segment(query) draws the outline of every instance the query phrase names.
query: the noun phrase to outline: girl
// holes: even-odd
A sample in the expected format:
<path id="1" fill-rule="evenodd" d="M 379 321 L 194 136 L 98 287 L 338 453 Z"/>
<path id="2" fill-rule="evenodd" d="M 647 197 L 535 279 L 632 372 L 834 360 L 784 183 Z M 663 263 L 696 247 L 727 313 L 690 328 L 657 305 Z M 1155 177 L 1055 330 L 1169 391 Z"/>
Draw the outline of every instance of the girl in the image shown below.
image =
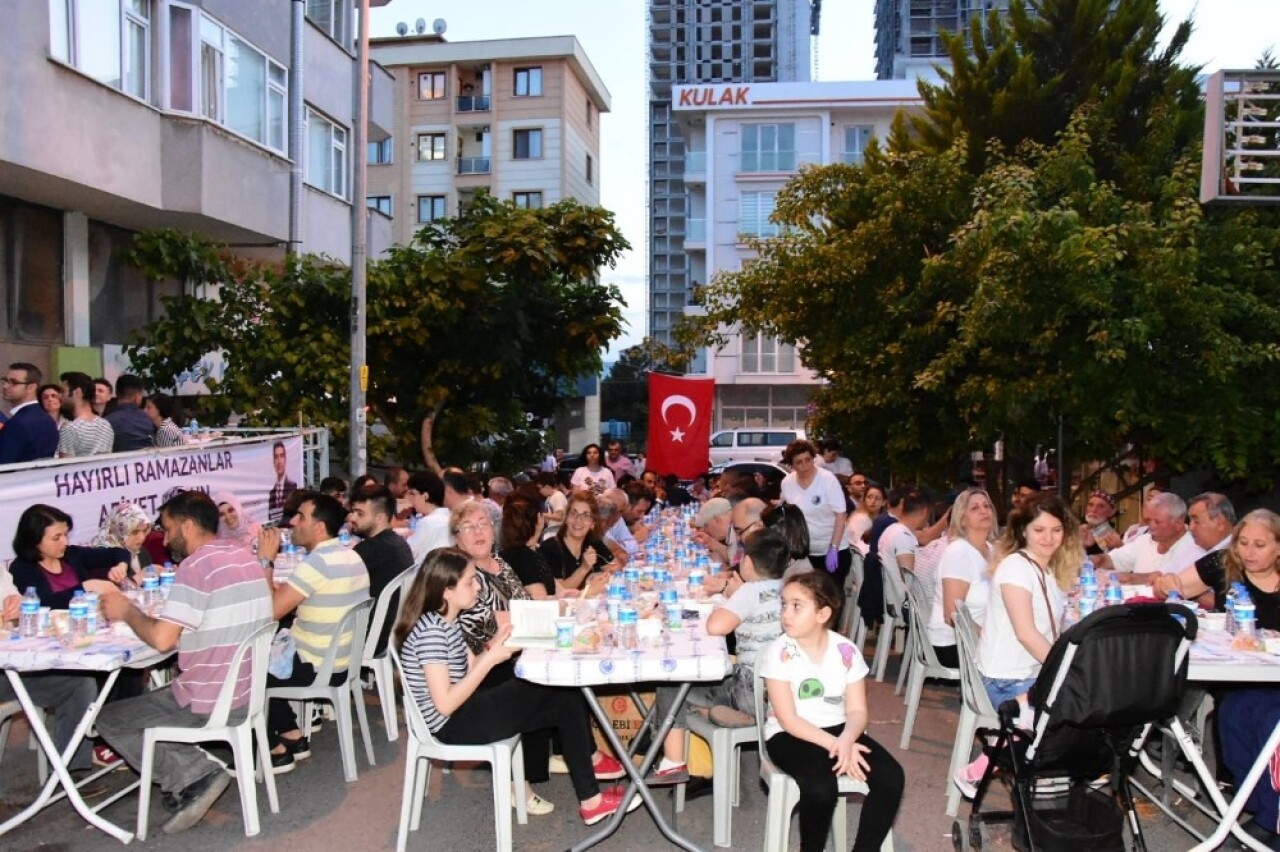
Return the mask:
<path id="1" fill-rule="evenodd" d="M 822 852 L 839 793 L 837 776 L 846 775 L 866 783 L 869 787 L 853 847 L 854 852 L 878 850 L 890 832 L 903 795 L 905 780 L 902 768 L 888 752 L 865 733 L 868 717 L 864 679 L 869 669 L 851 642 L 830 629 L 833 619 L 842 606 L 841 593 L 826 572 L 812 572 L 793 577 L 783 586 L 781 616 L 783 635 L 761 652 L 761 676 L 766 680 L 770 709 L 765 725 L 766 747 L 772 762 L 798 782 L 801 852 Z"/>
<path id="2" fill-rule="evenodd" d="M 616 487 L 615 479 L 611 470 L 603 464 L 603 455 L 599 445 L 594 443 L 587 445 L 583 450 L 580 457 L 580 465 L 573 473 L 571 480 L 571 486 L 574 490 L 581 489 L 587 490 L 598 496 L 608 489 Z"/>
<path id="3" fill-rule="evenodd" d="M 429 554 L 409 591 L 394 632 L 409 689 L 434 737 L 447 744 L 484 744 L 507 738 L 517 734 L 552 728 L 558 732 L 579 804 L 579 815 L 588 826 L 611 816 L 621 805 L 622 792 L 617 786 L 600 791 L 592 765 L 593 744 L 585 703 L 575 690 L 548 687 L 513 677 L 491 687 L 481 687 L 489 672 L 515 655 L 516 649 L 504 645 L 512 630 L 504 623 L 488 646 L 479 655 L 470 651 L 457 620 L 460 613 L 476 605 L 480 589 L 474 563 L 462 550 L 442 547 Z M 628 811 L 638 806 L 640 799 L 633 796 Z"/>

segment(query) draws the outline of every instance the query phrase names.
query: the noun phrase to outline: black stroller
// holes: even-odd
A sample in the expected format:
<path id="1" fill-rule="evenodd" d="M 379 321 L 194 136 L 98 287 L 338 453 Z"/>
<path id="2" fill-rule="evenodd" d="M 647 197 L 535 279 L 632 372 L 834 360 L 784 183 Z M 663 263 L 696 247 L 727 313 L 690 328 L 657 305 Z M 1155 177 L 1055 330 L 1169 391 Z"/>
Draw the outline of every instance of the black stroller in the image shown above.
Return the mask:
<path id="1" fill-rule="evenodd" d="M 1017 729 L 1018 703 L 1010 700 L 997 709 L 1001 728 L 979 730 L 989 764 L 974 797 L 967 833 L 958 822 L 953 825 L 953 842 L 957 850 L 982 847 L 981 823 L 1013 820 L 1013 847 L 1031 852 L 1124 851 L 1123 822 L 1129 818 L 1133 850 L 1146 850 L 1128 781 L 1150 729 L 1175 714 L 1185 685 L 1189 649 L 1197 628 L 1195 615 L 1177 604 L 1128 604 L 1105 607 L 1064 632 L 1055 644 L 1028 696 L 1035 711 L 1034 731 Z M 982 803 L 996 773 L 1012 785 L 1013 811 L 982 813 Z"/>

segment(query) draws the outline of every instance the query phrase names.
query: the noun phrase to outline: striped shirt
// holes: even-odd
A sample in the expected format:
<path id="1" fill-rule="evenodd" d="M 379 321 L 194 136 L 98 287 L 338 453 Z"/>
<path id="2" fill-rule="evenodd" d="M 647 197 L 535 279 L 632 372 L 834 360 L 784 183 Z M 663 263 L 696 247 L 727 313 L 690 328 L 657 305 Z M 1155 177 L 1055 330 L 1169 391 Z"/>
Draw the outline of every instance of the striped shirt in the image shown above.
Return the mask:
<path id="1" fill-rule="evenodd" d="M 114 431 L 111 425 L 105 418 L 96 417 L 89 419 L 76 419 L 69 422 L 60 429 L 57 450 L 58 457 L 85 456 L 112 452 L 114 437 Z"/>
<path id="2" fill-rule="evenodd" d="M 169 418 L 165 418 L 158 426 L 153 440 L 156 447 L 165 447 L 178 446 L 182 444 L 182 433 L 178 426 Z"/>
<path id="3" fill-rule="evenodd" d="M 319 543 L 286 581 L 306 598 L 297 608 L 295 620 L 291 630 L 300 658 L 318 668 L 323 664 L 324 656 L 333 639 L 337 624 L 347 609 L 369 598 L 369 576 L 363 561 L 355 551 L 343 546 L 335 537 Z M 339 669 L 348 667 L 353 636 L 349 631 L 336 638 L 339 644 L 335 665 Z"/>
<path id="4" fill-rule="evenodd" d="M 448 666 L 450 684 L 456 683 L 466 676 L 469 669 L 468 649 L 462 630 L 457 622 L 449 622 L 436 612 L 423 614 L 405 640 L 400 652 L 403 669 L 408 688 L 421 712 L 429 730 L 436 734 L 450 718 L 437 710 L 426 684 L 424 668 L 427 664 L 443 664 Z"/>
<path id="5" fill-rule="evenodd" d="M 182 627 L 178 645 L 180 673 L 173 683 L 173 692 L 178 704 L 200 714 L 212 712 L 237 646 L 255 631 L 273 620 L 271 591 L 258 562 L 251 551 L 239 544 L 223 540 L 216 540 L 202 546 L 179 564 L 168 597 L 158 618 Z M 237 677 L 233 708 L 243 707 L 249 700 L 250 672 L 247 665 L 243 665 Z"/>

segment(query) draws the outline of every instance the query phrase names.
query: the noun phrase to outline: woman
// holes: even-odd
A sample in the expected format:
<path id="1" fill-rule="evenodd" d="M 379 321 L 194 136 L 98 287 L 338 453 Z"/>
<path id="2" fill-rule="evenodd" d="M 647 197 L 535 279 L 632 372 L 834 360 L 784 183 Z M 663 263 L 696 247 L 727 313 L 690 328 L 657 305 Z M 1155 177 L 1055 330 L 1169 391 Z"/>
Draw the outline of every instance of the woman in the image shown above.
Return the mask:
<path id="1" fill-rule="evenodd" d="M 515 571 L 529 596 L 536 600 L 554 597 L 556 590 L 555 580 L 537 548 L 542 539 L 544 515 L 538 511 L 538 505 L 524 496 L 508 497 L 503 506 L 502 523 L 499 535 L 499 557 Z"/>
<path id="2" fill-rule="evenodd" d="M 883 514 L 887 505 L 886 492 L 883 486 L 876 482 L 868 481 L 863 497 L 854 512 L 850 514 L 846 527 L 846 539 L 848 546 L 856 548 L 865 556 L 869 553 L 868 535 L 876 518 Z"/>
<path id="3" fill-rule="evenodd" d="M 218 537 L 238 542 L 251 549 L 255 548 L 262 526 L 246 513 L 239 498 L 229 491 L 214 493 L 213 498 L 219 509 L 219 518 Z"/>
<path id="4" fill-rule="evenodd" d="M 179 409 L 174 398 L 167 394 L 157 393 L 147 397 L 144 410 L 157 428 L 153 440 L 156 447 L 178 446 L 182 444 L 182 433 L 175 421 L 180 415 Z"/>
<path id="5" fill-rule="evenodd" d="M 509 619 L 509 601 L 515 599 L 529 599 L 530 595 L 509 565 L 494 553 L 494 528 L 487 508 L 479 501 L 464 502 L 454 510 L 450 518 L 450 528 L 459 549 L 466 553 L 476 566 L 479 589 L 477 602 L 459 613 L 458 623 L 473 653 L 480 654 L 499 629 L 499 619 L 504 625 Z"/>
<path id="6" fill-rule="evenodd" d="M 1186 600 L 1194 600 L 1210 590 L 1214 591 L 1214 609 L 1224 612 L 1228 591 L 1235 582 L 1243 583 L 1256 607 L 1258 629 L 1280 630 L 1280 571 L 1277 566 L 1277 542 L 1280 538 L 1280 517 L 1267 509 L 1250 512 L 1235 526 L 1229 547 L 1221 560 L 1201 559 L 1180 573 L 1163 575 L 1156 579 L 1155 592 L 1161 598 L 1176 589 Z"/>
<path id="7" fill-rule="evenodd" d="M 594 443 L 586 445 L 580 456 L 581 465 L 573 472 L 570 485 L 574 490 L 583 489 L 598 495 L 611 488 L 616 487 L 614 476 L 611 470 L 603 464 L 603 456 L 600 445 Z"/>
<path id="8" fill-rule="evenodd" d="M 151 555 L 143 545 L 154 525 L 145 512 L 135 504 L 123 502 L 112 508 L 97 535 L 91 542 L 91 546 L 97 548 L 118 548 L 126 550 L 129 555 L 129 575 L 127 579 L 141 587 L 141 572 L 152 563 Z"/>
<path id="9" fill-rule="evenodd" d="M 708 486 L 706 474 L 700 474 L 693 479 L 688 489 L 689 495 L 700 504 L 705 502 L 711 498 L 711 491 Z"/>
<path id="10" fill-rule="evenodd" d="M 979 626 L 984 622 L 990 586 L 987 573 L 996 527 L 995 509 L 986 492 L 981 489 L 971 488 L 959 494 L 952 508 L 948 535 L 949 541 L 941 556 L 934 586 L 934 596 L 928 628 L 931 642 L 940 663 L 949 668 L 958 668 L 959 662 L 953 623 L 957 603 L 963 601 Z"/>
<path id="11" fill-rule="evenodd" d="M 68 421 L 62 418 L 62 390 L 58 385 L 46 384 L 39 387 L 37 397 L 42 408 L 52 419 L 60 430 Z"/>
<path id="12" fill-rule="evenodd" d="M 850 569 L 851 557 L 843 542 L 847 506 L 843 488 L 835 475 L 815 464 L 816 449 L 808 440 L 798 439 L 788 444 L 783 455 L 784 460 L 792 469 L 781 482 L 781 496 L 783 501 L 798 506 L 804 514 L 809 533 L 810 543 L 809 557 L 814 570 L 824 570 L 834 575 L 839 589 L 843 588 L 845 579 Z"/>
<path id="13" fill-rule="evenodd" d="M 556 537 L 544 540 L 538 548 L 553 576 L 564 589 L 581 589 L 593 573 L 602 571 L 613 562 L 614 556 L 602 539 L 595 535 L 594 528 L 598 512 L 598 503 L 591 491 L 577 490 L 570 494 L 565 521 Z M 607 572 L 600 575 L 607 580 Z"/>
<path id="14" fill-rule="evenodd" d="M 780 503 L 765 510 L 761 515 L 760 522 L 764 528 L 778 531 L 787 542 L 790 551 L 791 561 L 783 576 L 784 581 L 798 574 L 812 571 L 813 567 L 809 560 L 809 532 L 803 514 L 799 508 L 788 503 Z M 751 531 L 751 527 L 746 527 L 739 535 L 746 535 Z"/>
<path id="15" fill-rule="evenodd" d="M 73 525 L 71 517 L 55 507 L 42 504 L 34 504 L 26 509 L 19 518 L 12 545 L 16 556 L 9 568 L 14 585 L 21 592 L 34 587 L 42 605 L 55 609 L 67 609 L 75 591 L 105 592 L 116 589 L 114 584 L 122 581 L 127 575 L 129 555 L 124 549 L 70 546 L 68 537 Z"/>
<path id="16" fill-rule="evenodd" d="M 489 646 L 477 653 L 468 649 L 470 642 L 460 626 L 461 615 L 479 605 L 483 583 L 469 554 L 453 547 L 432 550 L 409 590 L 394 633 L 409 690 L 434 737 L 447 744 L 481 744 L 552 728 L 558 731 L 584 823 L 591 825 L 605 819 L 623 805 L 622 794 L 616 786 L 602 793 L 597 782 L 600 766 L 592 764 L 592 739 L 586 705 L 575 690 L 550 687 L 511 677 L 492 684 L 489 674 L 508 663 L 515 650 L 504 643 L 511 633 L 510 625 L 504 625 Z M 459 510 L 465 525 L 488 521 L 487 512 L 477 505 L 470 511 Z M 529 797 L 531 814 L 549 813 L 553 808 L 526 788 L 522 793 Z"/>

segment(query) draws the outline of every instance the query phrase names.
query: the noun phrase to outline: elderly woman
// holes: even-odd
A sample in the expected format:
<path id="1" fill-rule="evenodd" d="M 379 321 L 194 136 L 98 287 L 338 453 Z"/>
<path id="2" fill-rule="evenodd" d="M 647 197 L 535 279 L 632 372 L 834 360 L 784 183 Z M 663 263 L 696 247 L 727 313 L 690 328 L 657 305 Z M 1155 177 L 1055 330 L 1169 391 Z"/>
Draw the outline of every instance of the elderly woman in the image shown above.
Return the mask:
<path id="1" fill-rule="evenodd" d="M 815 570 L 825 570 L 834 575 L 839 588 L 843 588 L 845 578 L 850 569 L 851 558 L 844 541 L 847 505 L 843 488 L 836 476 L 815 464 L 816 450 L 813 444 L 801 438 L 787 445 L 782 459 L 793 468 L 781 482 L 781 499 L 798 507 L 804 514 L 809 533 L 810 543 L 809 559 Z"/>
<path id="2" fill-rule="evenodd" d="M 602 571 L 614 561 L 615 555 L 595 531 L 599 508 L 595 495 L 588 491 L 578 490 L 570 495 L 565 521 L 556 537 L 543 540 L 539 549 L 552 574 L 564 589 L 581 589 L 593 573 Z"/>
<path id="3" fill-rule="evenodd" d="M 245 511 L 239 498 L 229 491 L 214 493 L 213 498 L 219 509 L 219 517 L 218 538 L 235 541 L 252 549 L 257 541 L 262 528 L 261 524 L 251 518 Z"/>
<path id="4" fill-rule="evenodd" d="M 118 548 L 126 550 L 129 555 L 129 579 L 140 586 L 140 573 L 153 562 L 151 556 L 143 545 L 153 526 L 151 518 L 137 504 L 122 502 L 112 508 L 99 531 L 89 544 L 96 548 Z"/>
<path id="5" fill-rule="evenodd" d="M 941 664 L 950 668 L 957 668 L 959 664 L 953 621 L 957 603 L 963 600 L 978 625 L 983 624 L 990 587 L 987 571 L 996 531 L 995 507 L 983 489 L 971 488 L 959 494 L 952 508 L 947 544 L 941 558 L 935 577 L 933 602 L 928 627 L 930 641 Z"/>

